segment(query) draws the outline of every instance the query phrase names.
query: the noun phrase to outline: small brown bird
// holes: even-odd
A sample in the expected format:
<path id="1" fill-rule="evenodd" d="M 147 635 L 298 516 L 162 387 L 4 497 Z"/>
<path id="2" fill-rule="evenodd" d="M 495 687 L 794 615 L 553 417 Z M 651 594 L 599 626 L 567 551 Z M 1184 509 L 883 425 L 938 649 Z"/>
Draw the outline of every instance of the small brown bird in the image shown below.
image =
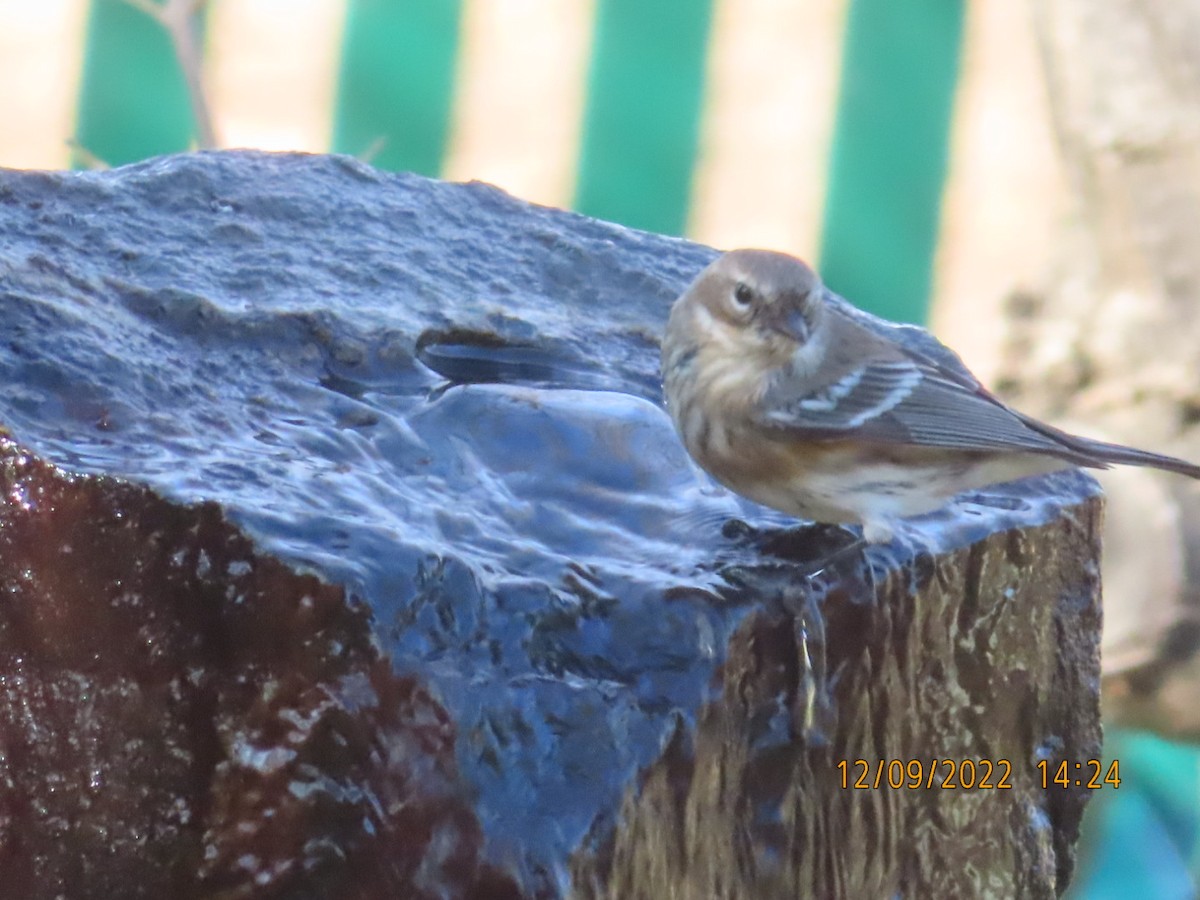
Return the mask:
<path id="1" fill-rule="evenodd" d="M 662 347 L 662 371 L 668 408 L 688 453 L 716 480 L 751 500 L 795 516 L 824 523 L 861 524 L 867 542 L 889 541 L 899 519 L 933 511 L 961 492 L 1075 466 L 1106 468 L 1113 464 L 1148 465 L 1200 479 L 1200 466 L 1175 458 L 1072 435 L 1011 409 L 983 387 L 954 354 L 922 330 L 872 319 L 826 289 L 813 270 L 796 258 L 777 252 L 744 249 L 727 252 L 703 270 L 672 307 Z"/>

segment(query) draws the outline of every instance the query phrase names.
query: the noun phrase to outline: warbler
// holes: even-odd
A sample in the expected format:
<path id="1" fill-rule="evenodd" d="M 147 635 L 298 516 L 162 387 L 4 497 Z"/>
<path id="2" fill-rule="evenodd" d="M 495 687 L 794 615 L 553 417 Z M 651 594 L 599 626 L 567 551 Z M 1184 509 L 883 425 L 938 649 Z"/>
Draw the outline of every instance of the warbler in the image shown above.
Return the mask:
<path id="1" fill-rule="evenodd" d="M 764 250 L 742 249 L 727 252 L 704 269 L 672 306 L 662 345 L 661 365 L 667 406 L 684 446 L 700 467 L 734 492 L 768 507 L 815 522 L 862 526 L 864 539 L 871 544 L 890 540 L 900 520 L 936 510 L 961 492 L 1076 466 L 1106 468 L 1113 464 L 1150 466 L 1200 478 L 1200 466 L 1179 459 L 1069 434 L 1010 408 L 986 389 L 952 352 L 923 330 L 873 319 L 827 289 L 812 268 L 790 255 Z"/>

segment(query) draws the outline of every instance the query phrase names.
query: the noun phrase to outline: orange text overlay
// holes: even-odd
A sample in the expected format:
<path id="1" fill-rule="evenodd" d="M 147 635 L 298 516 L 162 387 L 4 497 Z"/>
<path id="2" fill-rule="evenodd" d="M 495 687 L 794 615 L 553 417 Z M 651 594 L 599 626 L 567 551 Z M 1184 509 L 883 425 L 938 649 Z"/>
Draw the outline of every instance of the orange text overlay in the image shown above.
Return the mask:
<path id="1" fill-rule="evenodd" d="M 961 790 L 1012 789 L 1014 766 L 1009 759 L 877 759 L 873 759 L 839 760 L 836 764 L 840 785 L 843 789 L 928 789 Z M 1066 788 L 1098 789 L 1105 786 L 1119 788 L 1119 760 L 1103 762 L 1094 758 L 1077 762 L 1040 760 L 1033 766 L 1036 783 L 1043 789 Z"/>
<path id="2" fill-rule="evenodd" d="M 1013 766 L 1009 760 L 935 759 L 926 760 L 874 759 L 840 760 L 836 766 L 843 789 L 964 789 L 1012 789 Z"/>

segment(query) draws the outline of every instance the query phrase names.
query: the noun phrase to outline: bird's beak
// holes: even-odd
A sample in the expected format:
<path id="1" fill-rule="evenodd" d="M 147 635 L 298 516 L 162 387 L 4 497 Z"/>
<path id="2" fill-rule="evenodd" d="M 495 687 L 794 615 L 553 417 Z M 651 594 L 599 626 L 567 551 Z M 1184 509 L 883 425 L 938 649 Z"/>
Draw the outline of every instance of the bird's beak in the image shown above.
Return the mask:
<path id="1" fill-rule="evenodd" d="M 801 310 L 797 309 L 784 310 L 781 315 L 773 316 L 770 326 L 775 331 L 802 345 L 808 342 L 811 331 L 810 324 Z"/>

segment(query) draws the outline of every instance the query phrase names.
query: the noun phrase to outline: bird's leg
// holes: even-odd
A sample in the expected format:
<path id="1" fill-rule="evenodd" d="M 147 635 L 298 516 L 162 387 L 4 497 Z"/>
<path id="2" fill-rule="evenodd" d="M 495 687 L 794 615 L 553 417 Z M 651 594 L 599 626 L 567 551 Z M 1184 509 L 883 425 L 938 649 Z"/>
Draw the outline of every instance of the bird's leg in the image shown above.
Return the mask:
<path id="1" fill-rule="evenodd" d="M 889 519 L 865 524 L 861 535 L 855 530 L 844 525 L 840 528 L 853 539 L 849 543 L 837 549 L 825 558 L 812 570 L 806 573 L 806 578 L 811 579 L 816 577 L 842 562 L 848 557 L 860 556 L 863 576 L 869 595 L 874 596 L 877 592 L 878 580 L 868 551 L 872 545 L 881 543 L 881 538 L 891 541 L 897 527 L 904 527 L 899 523 Z"/>
<path id="2" fill-rule="evenodd" d="M 821 560 L 818 568 L 809 573 L 807 577 L 815 577 L 834 565 L 844 558 L 862 553 L 868 547 L 871 542 L 850 529 L 845 527 L 844 531 L 853 539 L 849 543 L 835 550 L 828 556 Z"/>

